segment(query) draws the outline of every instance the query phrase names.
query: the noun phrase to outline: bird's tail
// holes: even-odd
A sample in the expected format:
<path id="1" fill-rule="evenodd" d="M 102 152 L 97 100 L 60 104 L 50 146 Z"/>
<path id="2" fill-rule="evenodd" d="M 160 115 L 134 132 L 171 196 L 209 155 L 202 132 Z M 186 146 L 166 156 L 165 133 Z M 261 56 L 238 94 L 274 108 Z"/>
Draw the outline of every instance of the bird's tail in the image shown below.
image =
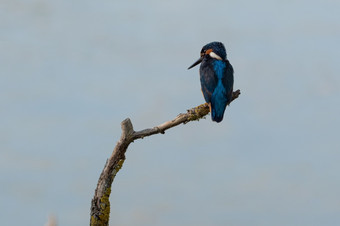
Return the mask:
<path id="1" fill-rule="evenodd" d="M 212 104 L 211 111 L 211 117 L 213 121 L 220 122 L 223 120 L 224 112 L 225 112 L 226 104 L 222 107 L 220 108 L 218 108 Z"/>
<path id="2" fill-rule="evenodd" d="M 223 120 L 224 113 L 228 102 L 228 100 L 224 94 L 222 93 L 224 92 L 214 92 L 211 99 L 211 116 L 213 121 L 220 122 Z"/>

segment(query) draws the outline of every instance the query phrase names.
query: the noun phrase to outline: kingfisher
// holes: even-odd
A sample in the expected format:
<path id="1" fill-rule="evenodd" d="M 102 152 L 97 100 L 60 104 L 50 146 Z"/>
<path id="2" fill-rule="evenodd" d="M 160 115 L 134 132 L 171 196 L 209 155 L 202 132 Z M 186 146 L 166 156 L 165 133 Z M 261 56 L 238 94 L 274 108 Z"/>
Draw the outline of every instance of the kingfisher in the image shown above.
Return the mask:
<path id="1" fill-rule="evenodd" d="M 203 47 L 200 53 L 200 57 L 195 63 L 191 65 L 188 69 L 190 69 L 201 63 L 199 73 L 200 75 L 201 89 L 205 100 L 209 105 L 212 120 L 218 123 L 222 121 L 226 107 L 230 103 L 232 99 L 234 78 L 233 76 L 234 72 L 233 67 L 227 59 L 227 55 L 226 50 L 223 43 L 215 41 L 207 44 Z"/>

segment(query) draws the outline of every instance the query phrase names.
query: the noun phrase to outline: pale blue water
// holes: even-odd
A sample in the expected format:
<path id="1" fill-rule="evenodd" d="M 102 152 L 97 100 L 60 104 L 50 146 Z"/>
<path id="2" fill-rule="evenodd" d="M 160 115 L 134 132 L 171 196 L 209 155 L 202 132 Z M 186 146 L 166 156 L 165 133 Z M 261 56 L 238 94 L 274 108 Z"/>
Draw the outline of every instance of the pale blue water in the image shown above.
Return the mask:
<path id="1" fill-rule="evenodd" d="M 120 122 L 127 117 L 131 118 L 136 130 L 151 127 L 173 118 L 179 113 L 204 102 L 200 89 L 198 69 L 185 70 L 198 58 L 202 45 L 217 40 L 225 43 L 229 59 L 235 70 L 235 89 L 241 89 L 242 95 L 226 111 L 224 121 L 219 124 L 211 122 L 210 118 L 171 129 L 164 135 L 158 135 L 133 143 L 128 150 L 127 159 L 113 184 L 111 225 L 237 225 L 282 226 L 340 225 L 340 145 L 339 141 L 340 113 L 340 82 L 339 73 L 340 45 L 340 1 L 166 1 L 88 1 L 0 0 L 0 178 L 0 209 L 1 225 L 44 225 L 49 215 L 56 215 L 59 225 L 88 225 L 90 204 L 99 175 L 120 135 Z"/>

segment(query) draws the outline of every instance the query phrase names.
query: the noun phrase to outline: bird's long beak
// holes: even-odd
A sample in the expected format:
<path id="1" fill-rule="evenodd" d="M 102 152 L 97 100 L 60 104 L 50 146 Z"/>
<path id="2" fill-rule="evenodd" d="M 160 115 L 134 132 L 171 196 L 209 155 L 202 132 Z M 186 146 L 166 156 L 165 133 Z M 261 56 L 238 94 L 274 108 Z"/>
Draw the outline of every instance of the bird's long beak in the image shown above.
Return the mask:
<path id="1" fill-rule="evenodd" d="M 200 63 L 202 62 L 203 58 L 204 57 L 200 57 L 195 63 L 188 68 L 189 69 L 193 68 L 194 67 Z"/>

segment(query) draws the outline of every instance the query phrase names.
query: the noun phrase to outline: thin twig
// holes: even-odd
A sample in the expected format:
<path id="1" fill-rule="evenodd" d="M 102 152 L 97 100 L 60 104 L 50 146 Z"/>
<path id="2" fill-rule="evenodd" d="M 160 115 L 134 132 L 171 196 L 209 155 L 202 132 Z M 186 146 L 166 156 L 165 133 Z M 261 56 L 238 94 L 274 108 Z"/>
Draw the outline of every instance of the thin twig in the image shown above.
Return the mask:
<path id="1" fill-rule="evenodd" d="M 166 130 L 167 130 L 178 125 L 201 119 L 210 112 L 208 104 L 203 104 L 189 110 L 185 113 L 180 114 L 175 118 L 155 127 L 138 131 L 133 131 L 133 126 L 129 118 L 125 119 L 121 124 L 122 132 L 121 138 L 116 145 L 109 159 L 108 159 L 100 176 L 94 196 L 91 203 L 91 213 L 90 226 L 107 226 L 109 221 L 110 207 L 109 197 L 111 192 L 111 187 L 113 180 L 125 161 L 125 153 L 130 143 L 136 140 L 159 133 L 164 134 Z M 236 90 L 233 94 L 231 102 L 240 95 L 240 90 Z"/>

